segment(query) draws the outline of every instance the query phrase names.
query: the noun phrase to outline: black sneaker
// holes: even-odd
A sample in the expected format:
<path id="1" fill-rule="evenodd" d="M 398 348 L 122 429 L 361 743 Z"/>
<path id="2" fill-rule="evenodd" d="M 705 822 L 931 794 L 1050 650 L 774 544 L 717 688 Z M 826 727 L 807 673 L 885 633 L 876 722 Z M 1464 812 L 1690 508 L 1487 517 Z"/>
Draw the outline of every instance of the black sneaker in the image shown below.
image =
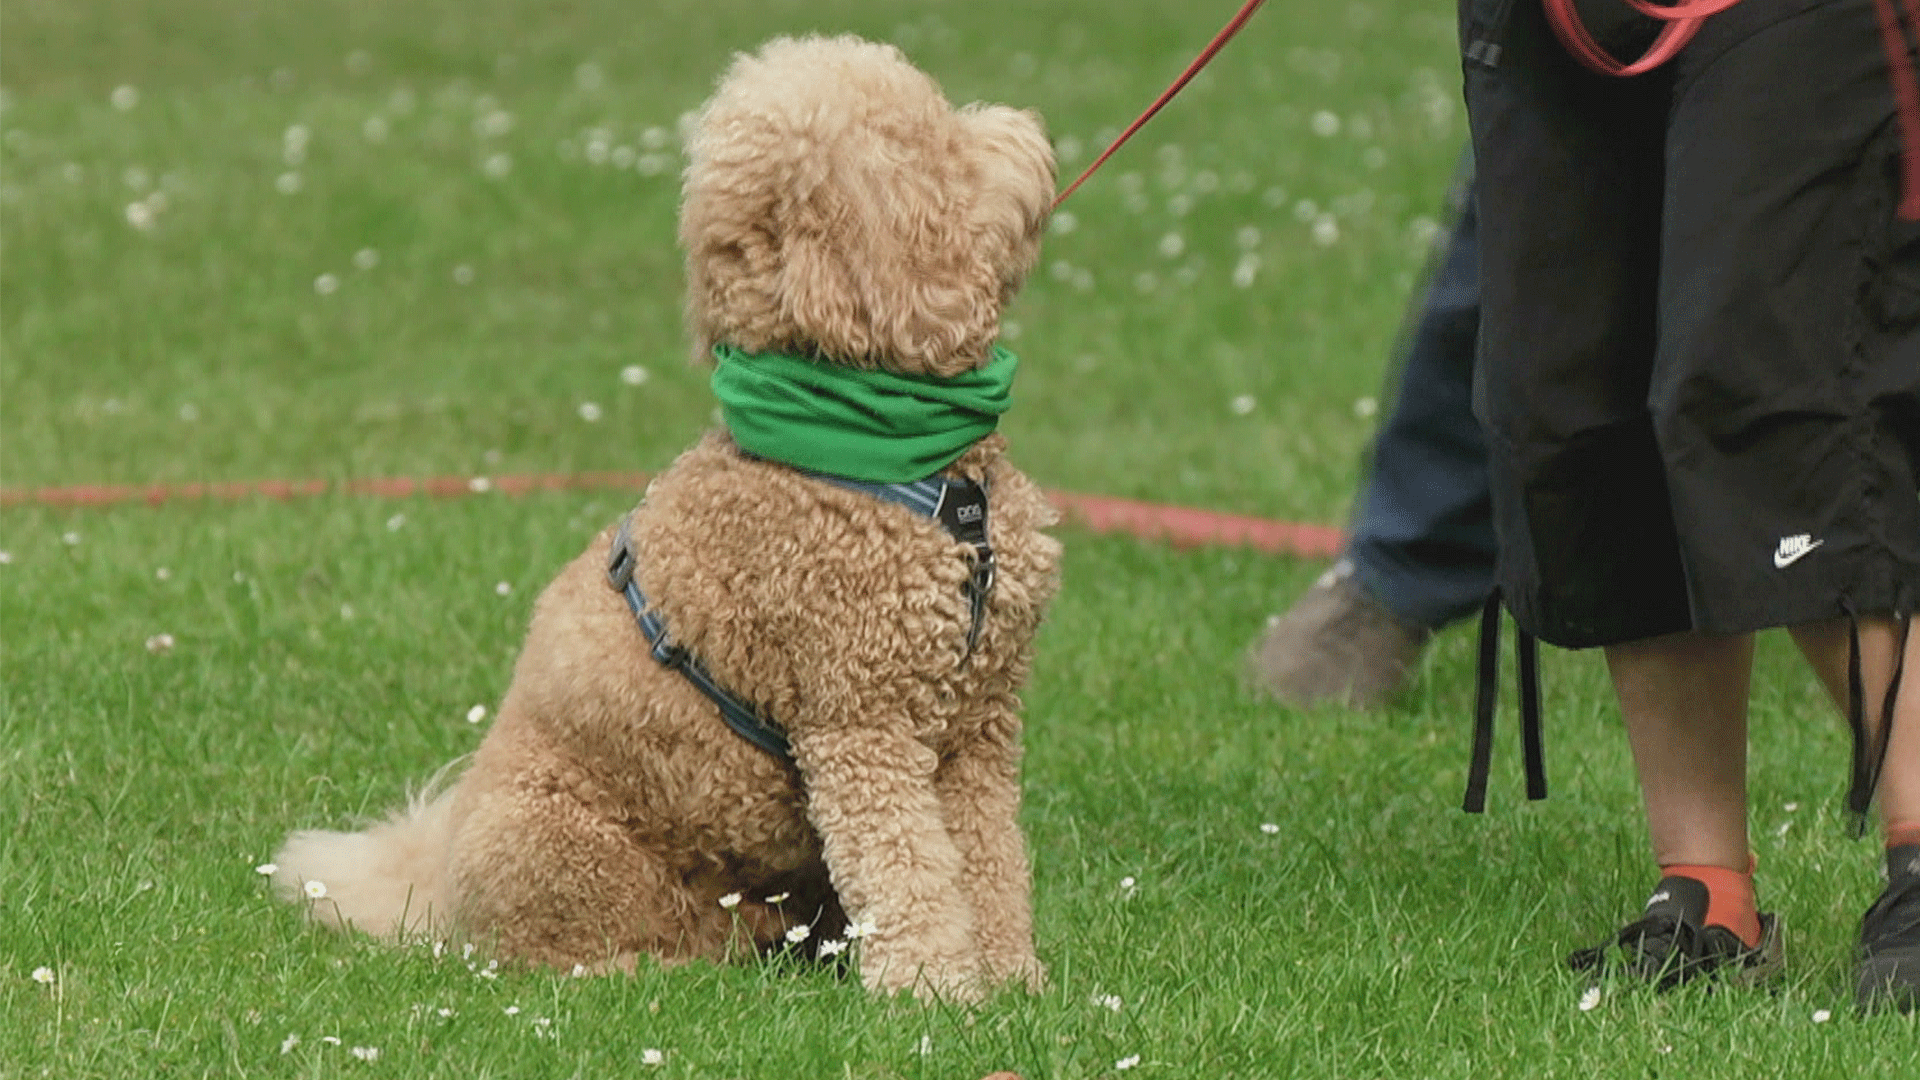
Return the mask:
<path id="1" fill-rule="evenodd" d="M 1701 926 L 1709 904 L 1706 885 L 1692 878 L 1673 876 L 1663 878 L 1648 901 L 1642 918 L 1624 927 L 1608 942 L 1570 954 L 1567 963 L 1574 970 L 1600 973 L 1611 968 L 1651 982 L 1663 991 L 1698 977 L 1720 974 L 1742 984 L 1758 982 L 1778 972 L 1783 962 L 1783 944 L 1778 917 L 1768 913 L 1760 913 L 1761 939 L 1757 946 L 1749 947 L 1732 931 L 1719 925 Z"/>
<path id="2" fill-rule="evenodd" d="M 1912 1012 L 1920 1007 L 1920 845 L 1905 845 L 1887 850 L 1888 885 L 1862 918 L 1860 960 L 1857 981 L 1857 999 L 1863 1008 L 1874 1009 L 1889 1006 L 1901 1012 Z"/>

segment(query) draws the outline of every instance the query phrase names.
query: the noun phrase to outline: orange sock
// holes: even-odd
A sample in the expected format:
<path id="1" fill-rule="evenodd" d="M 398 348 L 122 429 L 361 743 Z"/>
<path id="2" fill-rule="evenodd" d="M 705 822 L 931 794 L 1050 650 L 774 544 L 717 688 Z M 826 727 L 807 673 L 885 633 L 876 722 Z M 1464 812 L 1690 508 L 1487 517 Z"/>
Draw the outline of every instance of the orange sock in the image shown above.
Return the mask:
<path id="1" fill-rule="evenodd" d="M 1884 825 L 1885 847 L 1890 848 L 1909 845 L 1920 845 L 1920 821 L 1904 821 Z"/>
<path id="2" fill-rule="evenodd" d="M 1758 946 L 1761 935 L 1751 871 L 1743 872 L 1717 866 L 1689 865 L 1667 865 L 1660 868 L 1663 876 L 1681 876 L 1700 881 L 1708 888 L 1709 900 L 1704 924 L 1722 926 L 1732 931 L 1749 947 Z"/>

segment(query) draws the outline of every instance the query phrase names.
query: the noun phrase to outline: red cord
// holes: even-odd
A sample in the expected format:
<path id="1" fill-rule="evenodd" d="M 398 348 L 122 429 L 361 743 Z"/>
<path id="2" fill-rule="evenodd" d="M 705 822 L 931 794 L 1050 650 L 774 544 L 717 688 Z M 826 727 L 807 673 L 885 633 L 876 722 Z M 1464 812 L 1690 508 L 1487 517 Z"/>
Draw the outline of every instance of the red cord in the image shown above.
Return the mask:
<path id="1" fill-rule="evenodd" d="M 1901 24 L 1902 13 L 1894 5 L 1893 0 L 1874 0 L 1888 63 L 1902 145 L 1902 166 L 1901 199 L 1896 213 L 1905 221 L 1920 221 L 1920 82 Z M 1905 18 L 1910 25 L 1920 32 L 1920 0 L 1906 0 Z"/>
<path id="2" fill-rule="evenodd" d="M 1064 190 L 1056 198 L 1052 207 L 1056 208 L 1083 183 L 1187 84 L 1249 20 L 1265 0 L 1247 0 L 1238 12 L 1179 77 Z"/>
<path id="3" fill-rule="evenodd" d="M 1739 0 L 1685 0 L 1674 7 L 1661 7 L 1642 0 L 1626 0 L 1636 10 L 1667 23 L 1643 56 L 1627 65 L 1617 61 L 1590 36 L 1574 7 L 1574 0 L 1543 0 L 1550 26 L 1565 48 L 1583 65 L 1598 73 L 1625 78 L 1651 71 L 1673 58 L 1698 31 L 1705 16 L 1727 9 Z"/>

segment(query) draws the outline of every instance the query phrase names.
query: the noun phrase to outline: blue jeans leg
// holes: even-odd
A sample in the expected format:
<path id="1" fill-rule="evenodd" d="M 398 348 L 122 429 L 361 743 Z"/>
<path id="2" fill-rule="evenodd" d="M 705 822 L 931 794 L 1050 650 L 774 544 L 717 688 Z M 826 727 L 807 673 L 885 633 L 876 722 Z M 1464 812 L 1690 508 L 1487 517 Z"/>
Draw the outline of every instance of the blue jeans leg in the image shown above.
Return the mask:
<path id="1" fill-rule="evenodd" d="M 1497 544 L 1493 527 L 1485 441 L 1472 410 L 1473 369 L 1480 310 L 1479 263 L 1474 209 L 1470 188 L 1409 333 L 1391 413 L 1376 438 L 1346 554 L 1361 588 L 1407 623 L 1436 629 L 1478 611 L 1493 583 Z"/>

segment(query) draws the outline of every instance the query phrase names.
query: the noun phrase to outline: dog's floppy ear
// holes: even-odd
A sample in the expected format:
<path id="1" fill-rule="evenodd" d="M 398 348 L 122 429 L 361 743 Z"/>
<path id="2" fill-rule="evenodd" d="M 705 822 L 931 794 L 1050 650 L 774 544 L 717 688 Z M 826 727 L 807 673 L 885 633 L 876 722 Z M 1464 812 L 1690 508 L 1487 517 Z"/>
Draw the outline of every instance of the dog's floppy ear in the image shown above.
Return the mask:
<path id="1" fill-rule="evenodd" d="M 1037 259 L 1041 232 L 1051 212 L 1056 180 L 1056 161 L 1040 117 L 1034 112 L 993 105 L 973 105 L 961 110 L 961 118 L 974 133 L 975 161 L 979 176 L 972 220 L 984 251 L 999 252 L 995 266 L 1003 285 L 1003 301 L 1010 300 Z"/>

